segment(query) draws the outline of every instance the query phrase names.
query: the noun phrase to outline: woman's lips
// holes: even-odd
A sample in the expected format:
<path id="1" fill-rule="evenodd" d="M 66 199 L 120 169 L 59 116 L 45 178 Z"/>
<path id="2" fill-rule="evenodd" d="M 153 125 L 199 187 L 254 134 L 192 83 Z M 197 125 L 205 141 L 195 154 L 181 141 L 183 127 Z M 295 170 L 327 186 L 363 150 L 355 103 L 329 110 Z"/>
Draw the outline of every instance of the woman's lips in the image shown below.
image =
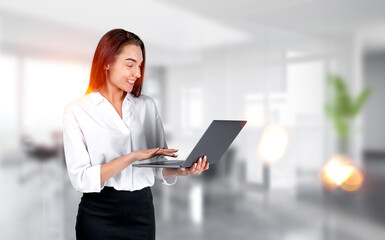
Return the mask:
<path id="1" fill-rule="evenodd" d="M 135 80 L 127 80 L 127 82 L 129 85 L 134 86 L 135 84 Z"/>

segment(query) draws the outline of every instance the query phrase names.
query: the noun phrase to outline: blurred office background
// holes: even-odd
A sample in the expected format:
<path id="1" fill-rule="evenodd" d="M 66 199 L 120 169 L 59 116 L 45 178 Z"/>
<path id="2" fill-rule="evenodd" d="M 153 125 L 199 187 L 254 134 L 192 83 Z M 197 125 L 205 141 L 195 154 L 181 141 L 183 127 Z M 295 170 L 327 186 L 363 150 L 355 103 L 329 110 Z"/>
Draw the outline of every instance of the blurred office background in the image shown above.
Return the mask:
<path id="1" fill-rule="evenodd" d="M 260 0 L 220 1 L 155 0 L 147 1 L 42 1 L 0 0 L 0 178 L 2 185 L 0 192 L 0 239 L 75 239 L 74 228 L 77 208 L 81 195 L 71 187 L 66 173 L 61 140 L 61 118 L 65 105 L 83 95 L 88 85 L 90 67 L 95 48 L 102 35 L 112 28 L 123 28 L 138 34 L 146 44 L 148 61 L 143 92 L 155 99 L 162 117 L 169 146 L 178 149 L 180 158 L 186 157 L 212 119 L 246 119 L 248 123 L 218 164 L 200 176 L 179 178 L 177 184 L 170 187 L 157 183 L 153 188 L 157 222 L 157 239 L 282 239 L 289 240 L 312 239 L 385 239 L 385 108 L 385 0 Z M 341 76 L 354 97 L 367 86 L 371 87 L 372 93 L 351 125 L 351 129 L 344 152 L 350 159 L 326 173 L 330 179 L 325 179 L 325 166 L 340 152 L 337 133 L 325 112 L 325 105 L 329 98 L 327 76 L 331 73 Z M 342 187 L 351 177 L 350 187 Z"/>

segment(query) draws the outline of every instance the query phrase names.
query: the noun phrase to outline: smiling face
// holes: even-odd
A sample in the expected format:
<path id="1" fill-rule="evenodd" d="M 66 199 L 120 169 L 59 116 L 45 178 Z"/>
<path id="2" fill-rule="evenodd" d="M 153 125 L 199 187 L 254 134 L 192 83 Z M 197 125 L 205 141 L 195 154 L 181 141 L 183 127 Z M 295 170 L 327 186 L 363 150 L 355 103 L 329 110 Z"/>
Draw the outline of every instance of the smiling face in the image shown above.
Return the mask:
<path id="1" fill-rule="evenodd" d="M 141 76 L 141 65 L 143 61 L 143 57 L 141 47 L 134 45 L 130 44 L 122 47 L 120 54 L 116 55 L 113 61 L 105 67 L 106 73 L 106 78 L 108 87 L 115 91 L 120 90 L 127 92 L 132 92 L 134 85 L 138 83 L 138 81 Z"/>

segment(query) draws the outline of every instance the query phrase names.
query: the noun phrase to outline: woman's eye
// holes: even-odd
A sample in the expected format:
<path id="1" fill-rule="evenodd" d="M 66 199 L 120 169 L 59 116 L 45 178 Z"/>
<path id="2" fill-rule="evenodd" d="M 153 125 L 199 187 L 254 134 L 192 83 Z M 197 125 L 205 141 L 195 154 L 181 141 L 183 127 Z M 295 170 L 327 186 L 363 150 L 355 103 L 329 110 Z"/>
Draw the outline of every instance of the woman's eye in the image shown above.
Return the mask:
<path id="1" fill-rule="evenodd" d="M 126 65 L 130 68 L 132 68 L 134 66 L 132 65 Z"/>

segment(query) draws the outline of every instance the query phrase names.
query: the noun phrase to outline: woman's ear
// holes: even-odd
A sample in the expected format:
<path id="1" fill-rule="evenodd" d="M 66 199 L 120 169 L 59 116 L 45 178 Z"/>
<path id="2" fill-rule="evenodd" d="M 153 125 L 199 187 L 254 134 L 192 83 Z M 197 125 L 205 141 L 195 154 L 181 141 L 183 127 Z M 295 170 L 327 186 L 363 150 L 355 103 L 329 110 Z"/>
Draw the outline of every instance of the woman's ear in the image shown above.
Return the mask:
<path id="1" fill-rule="evenodd" d="M 104 70 L 109 70 L 109 64 L 108 64 L 104 66 Z"/>

